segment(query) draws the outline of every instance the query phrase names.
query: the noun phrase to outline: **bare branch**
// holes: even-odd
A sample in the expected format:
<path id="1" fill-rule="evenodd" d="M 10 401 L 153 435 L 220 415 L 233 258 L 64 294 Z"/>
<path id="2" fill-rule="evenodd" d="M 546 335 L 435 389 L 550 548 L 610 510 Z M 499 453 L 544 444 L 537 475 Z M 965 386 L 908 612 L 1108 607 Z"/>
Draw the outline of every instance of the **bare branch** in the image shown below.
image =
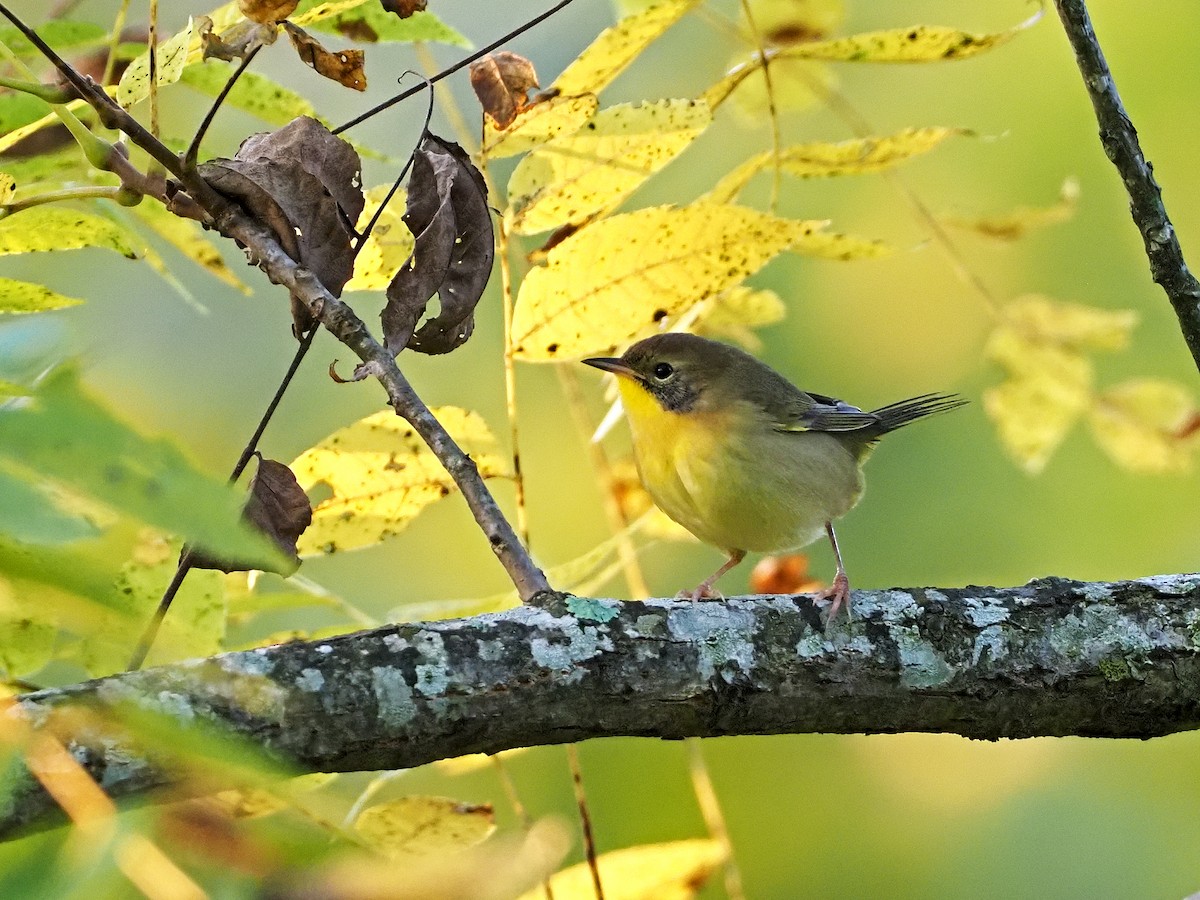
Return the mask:
<path id="1" fill-rule="evenodd" d="M 1151 166 L 1142 153 L 1135 129 L 1125 110 L 1097 38 L 1084 0 L 1054 0 L 1100 125 L 1100 140 L 1107 155 L 1119 172 L 1130 199 L 1131 215 L 1143 239 L 1153 278 L 1165 291 L 1176 313 L 1185 340 L 1196 363 L 1200 369 L 1200 284 L 1186 265 L 1174 228 L 1168 216 Z"/>
<path id="2" fill-rule="evenodd" d="M 1114 584 L 1044 579 L 1019 588 L 909 589 L 855 592 L 855 620 L 827 627 L 808 597 L 750 597 L 700 603 L 666 599 L 632 602 L 557 597 L 546 609 L 524 606 L 501 614 L 421 624 L 400 624 L 317 642 L 298 642 L 122 675 L 25 696 L 19 703 L 29 721 L 48 728 L 54 711 L 82 704 L 93 711 L 128 703 L 177 720 L 181 743 L 197 722 L 228 729 L 309 772 L 405 768 L 456 755 L 609 736 L 682 737 L 741 734 L 947 732 L 985 739 L 1072 735 L 1145 739 L 1200 726 L 1200 575 L 1169 575 Z M 75 755 L 113 796 L 147 801 L 147 792 L 171 783 L 170 769 L 153 766 L 126 736 L 68 734 Z M 48 823 L 54 804 L 28 775 L 16 775 L 16 791 L 0 804 L 0 836 Z"/>

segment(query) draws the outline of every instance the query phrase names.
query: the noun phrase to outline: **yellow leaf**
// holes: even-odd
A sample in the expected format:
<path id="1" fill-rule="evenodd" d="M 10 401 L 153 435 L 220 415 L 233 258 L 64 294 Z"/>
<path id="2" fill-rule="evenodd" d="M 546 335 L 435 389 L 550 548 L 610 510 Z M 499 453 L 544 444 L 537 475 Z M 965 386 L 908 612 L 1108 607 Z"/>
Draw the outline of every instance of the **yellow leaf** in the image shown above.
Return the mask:
<path id="1" fill-rule="evenodd" d="M 6 205 L 12 202 L 15 192 L 15 180 L 11 175 L 4 173 L 0 173 L 0 205 Z"/>
<path id="2" fill-rule="evenodd" d="M 440 760 L 434 763 L 435 768 L 443 774 L 450 776 L 472 774 L 493 766 L 493 757 L 500 757 L 506 761 L 510 758 L 524 753 L 529 748 L 514 748 L 495 754 L 474 753 L 458 757 Z"/>
<path id="3" fill-rule="evenodd" d="M 606 900 L 688 900 L 695 897 L 711 875 L 725 860 L 724 851 L 716 841 L 705 839 L 693 839 L 665 843 L 637 846 L 603 854 L 597 861 Z M 585 861 L 556 873 L 549 881 L 555 900 L 582 900 L 594 897 L 591 873 Z M 523 894 L 519 900 L 540 900 L 542 893 L 540 887 Z"/>
<path id="4" fill-rule="evenodd" d="M 1105 310 L 1085 305 L 1054 300 L 1041 295 L 1029 294 L 1021 297 L 1006 305 L 1001 313 L 1005 326 L 1031 340 L 1083 351 L 1109 351 L 1121 349 L 1126 346 L 1131 331 L 1137 321 L 1137 314 L 1129 310 Z"/>
<path id="5" fill-rule="evenodd" d="M 773 106 L 776 112 L 795 112 L 808 109 L 819 103 L 836 83 L 836 78 L 826 64 L 801 59 L 775 58 L 770 62 L 770 89 L 768 93 L 767 81 L 756 58 L 749 63 L 732 67 L 728 75 L 707 90 L 702 97 L 716 106 L 736 90 L 734 106 L 748 125 L 761 125 Z"/>
<path id="6" fill-rule="evenodd" d="M 1099 396 L 1090 411 L 1090 424 L 1097 443 L 1117 464 L 1132 471 L 1148 473 L 1180 472 L 1190 469 L 1195 442 L 1189 439 L 1189 425 L 1197 418 L 1197 407 L 1189 392 L 1174 382 L 1139 378 L 1108 389 Z"/>
<path id="7" fill-rule="evenodd" d="M 590 93 L 597 94 L 612 81 L 648 46 L 696 4 L 699 0 L 666 0 L 624 19 L 605 30 L 559 75 L 549 89 L 561 95 L 572 96 Z"/>
<path id="8" fill-rule="evenodd" d="M 535 150 L 517 166 L 508 184 L 509 204 L 507 214 L 516 233 L 528 234 L 555 229 L 568 224 L 580 224 L 615 208 L 652 174 L 666 165 L 695 140 L 711 122 L 711 113 L 702 100 L 667 100 L 636 105 L 623 104 L 600 111 L 579 133 L 559 137 Z"/>
<path id="9" fill-rule="evenodd" d="M 840 0 L 792 0 L 782 3 L 777 0 L 750 0 L 748 6 L 753 19 L 754 26 L 768 45 L 777 46 L 823 39 L 841 26 L 844 16 L 844 3 Z M 748 31 L 748 24 L 745 20 L 746 6 L 741 6 L 743 26 Z"/>
<path id="10" fill-rule="evenodd" d="M 1009 373 L 1008 379 L 983 393 L 984 409 L 997 428 L 1002 443 L 1011 456 L 1030 473 L 1040 472 L 1071 428 L 1089 405 L 1092 380 L 1092 364 L 1078 352 L 1030 340 L 1019 333 L 1002 326 L 990 337 L 986 352 L 991 359 L 1001 364 Z"/>
<path id="11" fill-rule="evenodd" d="M 799 178 L 819 177 L 880 171 L 920 154 L 928 152 L 950 136 L 969 133 L 962 129 L 942 127 L 907 128 L 890 135 L 835 142 L 808 143 L 784 148 L 779 155 L 779 165 L 782 171 Z M 714 202 L 732 202 L 753 176 L 774 166 L 775 160 L 772 151 L 765 151 L 750 158 L 719 181 L 705 199 Z"/>
<path id="12" fill-rule="evenodd" d="M 775 292 L 768 290 L 757 290 L 743 286 L 738 286 L 709 298 L 696 305 L 690 319 L 686 315 L 677 327 L 681 330 L 687 330 L 703 336 L 733 341 L 751 350 L 761 349 L 761 342 L 752 329 L 776 323 L 783 320 L 787 311 L 783 301 Z"/>
<path id="13" fill-rule="evenodd" d="M 846 261 L 875 258 L 890 255 L 895 249 L 881 240 L 859 237 L 835 232 L 817 231 L 799 239 L 788 248 L 791 252 L 828 259 Z"/>
<path id="14" fill-rule="evenodd" d="M 520 111 L 511 125 L 503 130 L 498 130 L 490 117 L 485 117 L 483 139 L 481 152 L 484 157 L 494 159 L 507 157 L 522 153 L 560 136 L 574 134 L 590 120 L 598 108 L 598 100 L 594 94 L 584 94 L 577 96 L 556 96 L 529 106 Z"/>
<path id="15" fill-rule="evenodd" d="M 1067 221 L 1074 215 L 1079 194 L 1079 182 L 1073 178 L 1068 178 L 1061 188 L 1058 202 L 1051 206 L 1039 208 L 1018 207 L 1006 214 L 971 218 L 944 216 L 943 220 L 948 224 L 975 231 L 985 236 L 1001 240 L 1012 241 L 1019 239 L 1031 230 Z"/>
<path id="16" fill-rule="evenodd" d="M 61 125 L 61 120 L 57 112 L 52 112 L 35 121 L 0 135 L 0 153 L 8 150 L 27 137 L 47 127 Z M 88 104 L 82 100 L 75 100 L 65 105 L 72 112 L 77 114 L 82 110 L 88 108 Z"/>
<path id="17" fill-rule="evenodd" d="M 403 218 L 406 207 L 406 192 L 402 187 L 392 196 L 362 249 L 356 256 L 353 276 L 344 287 L 345 291 L 385 290 L 413 251 L 414 239 Z M 391 188 L 390 183 L 369 189 L 365 195 L 366 203 L 356 225 L 361 232 L 366 227 Z"/>
<path id="18" fill-rule="evenodd" d="M 193 22 L 190 17 L 184 29 L 158 45 L 156 57 L 157 67 L 155 82 L 159 85 L 173 84 L 181 78 L 192 44 Z M 122 75 L 116 90 L 116 100 L 122 107 L 127 109 L 149 96 L 150 61 L 148 51 L 133 60 Z"/>
<path id="19" fill-rule="evenodd" d="M 226 814 L 235 818 L 256 818 L 273 814 L 292 805 L 292 797 L 321 787 L 335 779 L 336 773 L 312 773 L 290 779 L 271 788 L 251 787 L 225 790 L 212 795 L 210 799 Z"/>
<path id="20" fill-rule="evenodd" d="M 780 51 L 779 57 L 831 61 L 854 62 L 926 62 L 964 59 L 990 50 L 1008 41 L 1040 20 L 1043 13 L 1040 9 L 1034 16 L 1006 31 L 988 34 L 976 34 L 948 27 L 923 25 L 858 34 L 831 40 L 799 44 Z"/>
<path id="21" fill-rule="evenodd" d="M 306 492 L 323 483 L 333 494 L 315 506 L 313 522 L 297 543 L 302 556 L 368 547 L 403 529 L 426 506 L 451 493 L 456 486 L 442 464 L 406 421 L 389 410 L 376 413 L 337 431 L 300 455 L 290 466 Z M 454 407 L 444 407 L 433 411 L 459 446 L 471 456 L 484 478 L 508 474 L 508 465 L 480 415 Z"/>
<path id="22" fill-rule="evenodd" d="M 45 205 L 31 208 L 0 219 L 0 255 L 97 247 L 112 250 L 132 259 L 138 256 L 135 240 L 125 229 L 112 221 L 97 215 L 63 207 Z"/>
<path id="23" fill-rule="evenodd" d="M 82 300 L 71 298 L 53 291 L 40 284 L 24 282 L 0 277 L 0 314 L 18 314 L 61 309 L 81 304 Z"/>
<path id="24" fill-rule="evenodd" d="M 514 356 L 529 361 L 556 361 L 577 359 L 592 353 L 607 352 L 667 317 L 679 315 L 693 304 L 740 283 L 782 251 L 813 236 L 825 223 L 785 219 L 740 206 L 701 203 L 683 207 L 660 206 L 611 217 L 582 229 L 550 250 L 545 266 L 530 271 L 520 288 L 512 322 Z"/>
<path id="25" fill-rule="evenodd" d="M 369 807 L 360 814 L 354 824 L 356 832 L 374 849 L 392 859 L 408 858 L 433 854 L 443 854 L 480 843 L 495 831 L 493 808 L 489 805 L 472 805 L 441 797 L 413 796 Z"/>
<path id="26" fill-rule="evenodd" d="M 157 234 L 214 277 L 247 295 L 252 293 L 251 289 L 229 268 L 219 250 L 206 235 L 199 223 L 194 220 L 174 215 L 158 202 L 148 201 L 133 207 L 131 211 L 152 227 Z"/>

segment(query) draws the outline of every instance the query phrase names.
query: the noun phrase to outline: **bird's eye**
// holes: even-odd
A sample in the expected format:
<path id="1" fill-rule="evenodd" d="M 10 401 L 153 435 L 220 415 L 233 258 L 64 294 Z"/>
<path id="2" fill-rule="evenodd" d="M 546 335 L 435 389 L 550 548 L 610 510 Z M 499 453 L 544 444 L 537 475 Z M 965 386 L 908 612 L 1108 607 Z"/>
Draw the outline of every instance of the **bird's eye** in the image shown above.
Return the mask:
<path id="1" fill-rule="evenodd" d="M 674 372 L 674 368 L 669 363 L 663 362 L 656 365 L 653 370 L 654 377 L 659 380 L 667 380 Z"/>

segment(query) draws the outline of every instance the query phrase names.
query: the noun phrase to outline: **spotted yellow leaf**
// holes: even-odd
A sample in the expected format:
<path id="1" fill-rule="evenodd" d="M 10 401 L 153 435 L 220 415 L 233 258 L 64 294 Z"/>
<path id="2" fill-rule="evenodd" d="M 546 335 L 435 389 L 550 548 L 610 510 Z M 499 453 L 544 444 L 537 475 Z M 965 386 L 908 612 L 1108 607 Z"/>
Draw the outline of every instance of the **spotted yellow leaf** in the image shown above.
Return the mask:
<path id="1" fill-rule="evenodd" d="M 585 227 L 553 248 L 547 256 L 547 264 L 529 272 L 521 286 L 515 306 L 512 328 L 514 356 L 529 361 L 561 361 L 611 351 L 652 325 L 683 312 L 693 304 L 736 285 L 787 248 L 813 238 L 825 223 L 780 218 L 745 207 L 715 204 L 696 204 L 684 207 L 660 206 L 617 215 Z"/>
<path id="2" fill-rule="evenodd" d="M 907 128 L 886 136 L 862 138 L 838 142 L 820 142 L 795 145 L 781 149 L 778 159 L 779 168 L 784 172 L 797 178 L 806 178 L 875 172 L 891 167 L 922 153 L 929 152 L 950 136 L 967 133 L 961 129 L 942 127 Z M 732 202 L 755 174 L 775 166 L 775 155 L 769 150 L 751 157 L 719 181 L 705 199 L 715 202 Z"/>
<path id="3" fill-rule="evenodd" d="M 559 76 L 549 88 L 561 95 L 572 96 L 590 93 L 597 94 L 617 77 L 644 49 L 697 4 L 698 0 L 665 0 L 642 11 L 626 17 L 613 26 L 603 31 Z"/>
<path id="4" fill-rule="evenodd" d="M 693 839 L 626 848 L 601 855 L 597 862 L 606 900 L 688 900 L 697 896 L 704 884 L 725 860 L 724 850 L 716 841 L 705 839 Z M 557 873 L 550 878 L 550 886 L 555 898 L 569 899 L 595 897 L 591 873 L 587 862 L 582 862 Z M 542 888 L 537 888 L 522 895 L 520 900 L 540 900 L 543 896 Z"/>
<path id="5" fill-rule="evenodd" d="M 358 835 L 377 851 L 392 859 L 406 859 L 433 854 L 444 854 L 480 843 L 495 831 L 494 813 L 490 805 L 465 804 L 448 798 L 432 796 L 410 796 L 369 807 L 355 819 L 354 828 Z"/>
<path id="6" fill-rule="evenodd" d="M 834 260 L 847 261 L 876 258 L 886 256 L 894 252 L 894 247 L 878 239 L 864 238 L 837 232 L 817 231 L 796 241 L 788 250 L 799 254 Z"/>
<path id="7" fill-rule="evenodd" d="M 1001 312 L 1003 327 L 1013 330 L 1031 340 L 1083 351 L 1112 351 L 1124 348 L 1137 321 L 1137 314 L 1130 310 L 1105 310 L 1085 305 L 1054 300 L 1040 295 L 1030 294 L 1021 297 L 1006 305 Z"/>
<path id="8" fill-rule="evenodd" d="M 778 56 L 814 60 L 852 62 L 927 62 L 965 59 L 990 50 L 1008 41 L 1040 20 L 1044 12 L 1040 10 L 1027 20 L 1005 31 L 986 34 L 972 33 L 949 27 L 920 25 L 858 34 L 835 39 L 797 44 L 780 51 Z"/>
<path id="9" fill-rule="evenodd" d="M 313 522 L 298 541 L 298 551 L 302 556 L 368 547 L 403 529 L 425 507 L 455 490 L 455 484 L 438 459 L 407 422 L 389 410 L 376 413 L 337 431 L 300 455 L 290 466 L 306 492 L 320 485 L 333 494 L 315 505 Z M 456 443 L 470 455 L 484 477 L 507 475 L 509 466 L 480 415 L 451 406 L 433 410 Z"/>
<path id="10" fill-rule="evenodd" d="M 533 104 L 523 109 L 508 128 L 499 130 L 490 117 L 485 117 L 481 155 L 493 159 L 507 157 L 526 152 L 559 136 L 574 134 L 590 120 L 598 108 L 598 100 L 594 94 L 584 94 L 577 96 L 557 96 Z"/>
<path id="11" fill-rule="evenodd" d="M 45 205 L 33 207 L 0 219 L 0 255 L 75 249 L 94 247 L 112 250 L 132 259 L 138 256 L 138 239 L 112 220 L 93 214 L 63 207 Z"/>
<path id="12" fill-rule="evenodd" d="M 770 88 L 761 67 L 754 61 L 745 66 L 734 66 L 726 77 L 708 89 L 702 96 L 716 107 L 732 93 L 734 98 L 734 107 L 748 125 L 761 125 L 772 113 L 804 111 L 820 103 L 836 84 L 836 78 L 827 64 L 796 58 L 775 58 L 770 65 Z"/>
<path id="13" fill-rule="evenodd" d="M 1058 202 L 1046 207 L 1018 207 L 1006 213 L 980 217 L 942 216 L 943 221 L 956 227 L 972 230 L 984 236 L 1007 241 L 1018 240 L 1031 230 L 1065 222 L 1074 216 L 1080 191 L 1078 179 L 1068 178 L 1061 187 Z"/>
<path id="14" fill-rule="evenodd" d="M 1197 419 L 1198 411 L 1192 395 L 1179 384 L 1158 379 L 1137 379 L 1118 385 L 1103 392 L 1096 400 L 1089 414 L 1091 429 L 1099 446 L 1119 465 L 1132 471 L 1150 473 L 1179 472 L 1190 468 L 1196 444 L 1189 426 Z"/>
<path id="15" fill-rule="evenodd" d="M 355 258 L 354 274 L 344 287 L 345 291 L 386 290 L 394 277 L 413 251 L 414 243 L 413 235 L 403 221 L 407 195 L 401 187 L 389 200 L 367 241 Z M 365 195 L 366 202 L 357 224 L 360 233 L 372 219 L 391 188 L 390 183 L 370 188 Z"/>
<path id="16" fill-rule="evenodd" d="M 139 204 L 131 209 L 132 213 L 143 220 L 154 229 L 156 234 L 176 248 L 185 256 L 214 277 L 247 295 L 251 293 L 251 289 L 240 279 L 226 263 L 221 253 L 195 220 L 176 216 L 159 203 L 147 201 Z"/>
<path id="17" fill-rule="evenodd" d="M 701 335 L 735 342 L 750 350 L 759 350 L 762 344 L 753 329 L 782 321 L 786 313 L 786 306 L 780 297 L 772 290 L 757 290 L 744 286 L 738 286 L 711 297 L 695 305 L 692 312 L 682 318 L 676 327 Z"/>
<path id="18" fill-rule="evenodd" d="M 187 25 L 177 33 L 158 45 L 156 57 L 157 67 L 155 80 L 158 86 L 172 84 L 180 80 L 193 42 L 193 20 L 189 18 Z M 140 55 L 129 64 L 118 83 L 115 98 L 120 105 L 127 109 L 149 96 L 150 78 L 150 65 L 149 52 Z"/>
<path id="19" fill-rule="evenodd" d="M 6 173 L 0 173 L 0 205 L 6 205 L 12 202 L 15 192 L 15 179 L 10 175 Z"/>
<path id="20" fill-rule="evenodd" d="M 0 314 L 20 314 L 61 309 L 81 304 L 82 300 L 71 298 L 53 291 L 41 284 L 25 282 L 0 277 Z"/>
<path id="21" fill-rule="evenodd" d="M 747 4 L 740 4 L 739 9 L 745 27 L 749 32 L 748 10 L 753 20 L 753 27 L 769 45 L 778 46 L 824 39 L 841 26 L 845 16 L 844 0 L 794 0 L 784 3 L 773 0 L 748 0 Z"/>
<path id="22" fill-rule="evenodd" d="M 555 229 L 570 224 L 578 225 L 615 208 L 645 180 L 676 157 L 700 135 L 711 122 L 711 112 L 702 100 L 666 100 L 639 104 L 622 104 L 601 111 L 577 133 L 559 137 L 531 152 L 515 169 L 508 185 L 509 207 L 507 214 L 516 233 L 529 234 Z"/>

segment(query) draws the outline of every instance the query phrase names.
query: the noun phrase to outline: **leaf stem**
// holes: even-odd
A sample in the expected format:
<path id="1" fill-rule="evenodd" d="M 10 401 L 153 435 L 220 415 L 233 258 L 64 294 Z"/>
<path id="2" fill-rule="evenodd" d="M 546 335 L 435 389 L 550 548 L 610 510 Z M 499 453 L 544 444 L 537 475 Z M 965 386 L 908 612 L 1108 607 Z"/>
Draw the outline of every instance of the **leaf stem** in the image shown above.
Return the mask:
<path id="1" fill-rule="evenodd" d="M 122 186 L 111 185 L 109 186 L 85 186 L 64 189 L 33 195 L 11 203 L 0 205 L 0 218 L 43 204 L 74 200 L 107 199 L 118 200 L 125 190 Z"/>
<path id="2" fill-rule="evenodd" d="M 130 0 L 121 0 L 113 22 L 111 39 L 109 45 L 108 54 L 100 84 L 107 85 L 111 83 L 114 75 L 118 52 L 130 4 Z"/>
<path id="3" fill-rule="evenodd" d="M 596 900 L 604 900 L 604 893 L 598 866 L 596 849 L 591 819 L 586 794 L 583 783 L 582 772 L 576 744 L 570 743 L 565 746 L 580 820 L 586 858 L 592 880 Z"/>
<path id="4" fill-rule="evenodd" d="M 770 63 L 765 42 L 756 22 L 749 0 L 740 0 L 740 6 L 745 16 L 756 47 L 762 70 L 768 106 L 772 135 L 773 164 L 771 192 L 768 209 L 772 214 L 777 211 L 781 187 L 781 160 L 782 142 L 779 118 Z"/>

